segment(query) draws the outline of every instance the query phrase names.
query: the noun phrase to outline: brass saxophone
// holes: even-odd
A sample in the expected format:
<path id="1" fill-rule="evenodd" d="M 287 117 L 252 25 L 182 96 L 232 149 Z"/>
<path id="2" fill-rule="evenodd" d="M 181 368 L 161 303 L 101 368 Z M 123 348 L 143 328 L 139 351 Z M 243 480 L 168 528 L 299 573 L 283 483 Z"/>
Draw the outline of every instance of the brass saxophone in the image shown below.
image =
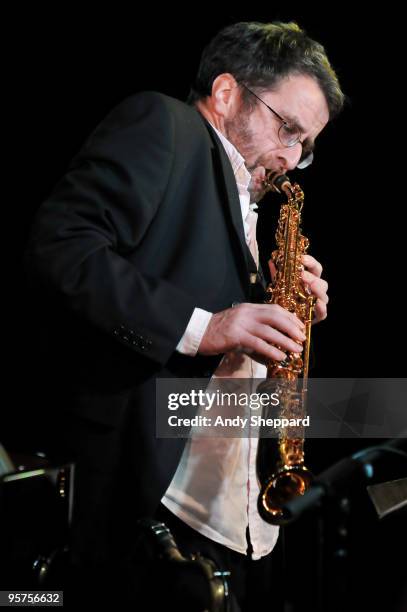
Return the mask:
<path id="1" fill-rule="evenodd" d="M 269 285 L 265 303 L 278 304 L 292 312 L 304 323 L 306 336 L 302 355 L 288 352 L 287 357 L 283 363 L 271 360 L 267 363 L 267 381 L 259 385 L 259 391 L 266 390 L 268 380 L 279 395 L 280 418 L 301 419 L 306 416 L 306 400 L 312 317 L 316 300 L 301 277 L 303 267 L 301 259 L 308 249 L 309 240 L 301 234 L 301 214 L 304 198 L 304 194 L 298 184 L 291 184 L 287 176 L 269 172 L 266 177 L 265 186 L 267 190 L 282 192 L 287 196 L 287 202 L 281 205 L 276 237 L 277 248 L 271 255 L 276 268 L 274 283 Z M 279 428 L 277 439 L 260 437 L 257 456 L 257 474 L 260 490 L 258 501 L 259 514 L 266 522 L 279 525 L 285 523 L 284 505 L 296 496 L 304 493 L 312 481 L 312 475 L 304 463 L 304 426 Z"/>

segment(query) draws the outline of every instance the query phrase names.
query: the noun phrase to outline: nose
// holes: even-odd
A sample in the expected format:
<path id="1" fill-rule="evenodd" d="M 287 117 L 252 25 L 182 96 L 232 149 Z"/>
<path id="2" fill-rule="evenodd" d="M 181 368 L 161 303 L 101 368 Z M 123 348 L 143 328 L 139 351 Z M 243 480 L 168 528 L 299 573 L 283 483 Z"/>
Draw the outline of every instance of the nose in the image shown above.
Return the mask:
<path id="1" fill-rule="evenodd" d="M 287 147 L 281 150 L 278 155 L 278 159 L 281 165 L 284 169 L 284 171 L 292 170 L 296 168 L 302 154 L 302 146 L 299 141 L 297 144 L 291 147 Z"/>

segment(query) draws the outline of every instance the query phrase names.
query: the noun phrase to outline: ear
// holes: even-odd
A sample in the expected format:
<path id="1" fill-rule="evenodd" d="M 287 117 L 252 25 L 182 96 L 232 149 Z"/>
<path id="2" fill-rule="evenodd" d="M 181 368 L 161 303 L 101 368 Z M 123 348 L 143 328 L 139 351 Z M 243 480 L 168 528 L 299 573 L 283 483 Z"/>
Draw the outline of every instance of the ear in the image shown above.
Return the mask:
<path id="1" fill-rule="evenodd" d="M 236 103 L 240 96 L 240 94 L 237 82 L 231 73 L 222 73 L 216 77 L 213 83 L 211 96 L 212 98 L 213 107 L 217 114 L 223 117 L 230 117 L 236 107 Z"/>

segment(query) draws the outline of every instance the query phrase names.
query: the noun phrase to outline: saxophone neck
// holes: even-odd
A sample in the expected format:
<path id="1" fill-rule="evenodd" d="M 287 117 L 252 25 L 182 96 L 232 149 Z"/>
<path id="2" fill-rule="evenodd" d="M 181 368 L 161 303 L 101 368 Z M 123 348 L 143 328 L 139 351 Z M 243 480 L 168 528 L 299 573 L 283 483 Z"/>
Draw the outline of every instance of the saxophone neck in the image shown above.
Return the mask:
<path id="1" fill-rule="evenodd" d="M 280 174 L 277 172 L 271 170 L 266 173 L 264 182 L 266 187 L 270 190 L 279 193 L 285 193 L 289 199 L 291 196 L 293 191 L 293 187 L 291 183 L 289 178 L 284 174 Z"/>
<path id="2" fill-rule="evenodd" d="M 297 182 L 292 184 L 287 175 L 272 171 L 268 171 L 265 177 L 264 184 L 267 190 L 285 194 L 289 204 L 301 211 L 304 199 L 304 194 Z"/>

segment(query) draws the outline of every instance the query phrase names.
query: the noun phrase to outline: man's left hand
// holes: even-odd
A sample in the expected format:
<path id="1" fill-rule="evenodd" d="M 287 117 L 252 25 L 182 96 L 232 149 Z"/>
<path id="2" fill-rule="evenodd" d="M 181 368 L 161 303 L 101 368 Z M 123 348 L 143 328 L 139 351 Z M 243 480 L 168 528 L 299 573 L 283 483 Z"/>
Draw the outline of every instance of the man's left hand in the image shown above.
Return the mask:
<path id="1" fill-rule="evenodd" d="M 314 310 L 313 324 L 323 320 L 327 317 L 327 306 L 329 299 L 327 294 L 328 282 L 321 278 L 322 270 L 322 265 L 313 257 L 307 254 L 303 256 L 303 264 L 305 268 L 302 274 L 302 278 L 309 287 L 312 293 L 317 299 Z"/>
<path id="2" fill-rule="evenodd" d="M 325 280 L 321 278 L 322 270 L 322 265 L 313 257 L 307 254 L 303 256 L 302 262 L 304 266 L 304 270 L 302 273 L 302 278 L 309 287 L 312 293 L 317 299 L 314 310 L 313 324 L 323 320 L 327 317 L 327 306 L 329 299 L 327 294 L 328 284 Z M 269 265 L 272 278 L 274 279 L 275 273 L 275 267 L 272 261 L 270 259 Z"/>

